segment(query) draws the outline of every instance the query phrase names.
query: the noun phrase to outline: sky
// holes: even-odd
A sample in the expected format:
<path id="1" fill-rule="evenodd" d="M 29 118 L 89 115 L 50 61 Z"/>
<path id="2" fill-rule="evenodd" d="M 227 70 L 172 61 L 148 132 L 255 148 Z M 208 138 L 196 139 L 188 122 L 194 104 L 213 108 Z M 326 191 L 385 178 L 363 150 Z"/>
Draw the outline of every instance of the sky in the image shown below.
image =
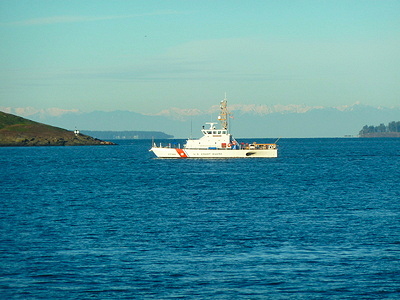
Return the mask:
<path id="1" fill-rule="evenodd" d="M 139 1 L 95 0 L 0 0 L 0 107 L 22 107 L 76 109 L 87 112 L 97 110 L 109 111 L 126 110 L 150 114 L 172 107 L 205 109 L 220 102 L 226 92 L 230 103 L 240 104 L 281 105 L 295 104 L 332 107 L 360 103 L 373 106 L 396 107 L 400 105 L 400 1 L 388 0 L 282 1 L 260 0 L 212 0 L 173 0 L 165 1 L 145 0 Z"/>

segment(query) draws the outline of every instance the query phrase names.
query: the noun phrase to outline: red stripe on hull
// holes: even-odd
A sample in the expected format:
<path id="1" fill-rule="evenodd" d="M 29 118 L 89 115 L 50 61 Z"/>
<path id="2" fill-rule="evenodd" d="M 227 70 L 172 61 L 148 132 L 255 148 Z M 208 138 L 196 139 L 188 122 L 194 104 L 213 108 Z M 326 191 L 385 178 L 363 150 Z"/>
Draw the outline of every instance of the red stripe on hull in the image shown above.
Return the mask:
<path id="1" fill-rule="evenodd" d="M 185 153 L 183 149 L 179 149 L 177 148 L 176 150 L 180 157 L 183 158 L 187 158 L 188 157 L 186 153 Z"/>

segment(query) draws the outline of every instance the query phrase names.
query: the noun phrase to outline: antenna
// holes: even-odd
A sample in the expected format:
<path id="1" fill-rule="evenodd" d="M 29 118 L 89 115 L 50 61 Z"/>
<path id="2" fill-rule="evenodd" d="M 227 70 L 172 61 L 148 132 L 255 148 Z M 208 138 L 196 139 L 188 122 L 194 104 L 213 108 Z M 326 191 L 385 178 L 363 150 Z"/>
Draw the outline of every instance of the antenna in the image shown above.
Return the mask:
<path id="1" fill-rule="evenodd" d="M 190 130 L 190 139 L 192 139 L 192 117 L 191 115 L 191 119 Z"/>
<path id="2" fill-rule="evenodd" d="M 221 101 L 220 106 L 220 115 L 218 116 L 218 120 L 220 121 L 222 129 L 228 130 L 228 117 L 229 113 L 227 108 L 227 104 L 226 91 L 224 100 Z"/>

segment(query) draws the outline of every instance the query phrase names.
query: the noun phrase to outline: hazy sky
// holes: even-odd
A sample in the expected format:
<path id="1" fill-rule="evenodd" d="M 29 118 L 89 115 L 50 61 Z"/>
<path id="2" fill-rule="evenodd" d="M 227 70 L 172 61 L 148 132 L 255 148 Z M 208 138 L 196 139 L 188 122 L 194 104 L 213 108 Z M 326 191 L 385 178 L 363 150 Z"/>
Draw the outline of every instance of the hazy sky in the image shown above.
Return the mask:
<path id="1" fill-rule="evenodd" d="M 153 113 L 169 107 L 188 108 L 206 108 L 219 102 L 226 91 L 230 103 L 267 104 L 296 104 L 332 106 L 360 103 L 376 106 L 400 106 L 400 1 L 382 0 L 365 1 L 349 0 L 315 1 L 221 0 L 181 1 L 175 0 L 151 1 L 50 0 L 12 1 L 0 0 L 0 106 L 77 109 L 85 111 L 100 110 L 128 110 L 145 113 Z"/>

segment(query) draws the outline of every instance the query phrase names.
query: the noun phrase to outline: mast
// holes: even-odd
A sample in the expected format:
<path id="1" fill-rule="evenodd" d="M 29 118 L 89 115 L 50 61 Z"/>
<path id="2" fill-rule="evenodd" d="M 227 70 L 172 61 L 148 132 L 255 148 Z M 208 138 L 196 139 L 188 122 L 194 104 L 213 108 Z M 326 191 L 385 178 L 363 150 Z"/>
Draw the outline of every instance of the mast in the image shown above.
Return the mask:
<path id="1" fill-rule="evenodd" d="M 227 103 L 226 92 L 224 100 L 221 101 L 220 106 L 220 115 L 218 116 L 218 120 L 220 121 L 222 129 L 228 130 L 228 120 L 229 112 L 227 108 Z"/>

